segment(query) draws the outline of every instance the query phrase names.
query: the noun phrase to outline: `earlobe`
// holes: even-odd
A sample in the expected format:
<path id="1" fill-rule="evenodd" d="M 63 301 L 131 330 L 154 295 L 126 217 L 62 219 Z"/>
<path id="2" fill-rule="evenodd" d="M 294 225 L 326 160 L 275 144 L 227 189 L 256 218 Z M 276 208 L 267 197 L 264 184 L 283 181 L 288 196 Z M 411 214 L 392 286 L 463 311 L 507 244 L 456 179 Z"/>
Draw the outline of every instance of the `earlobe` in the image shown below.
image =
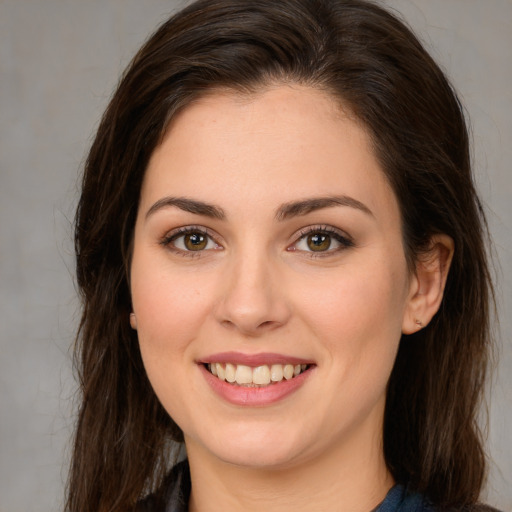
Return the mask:
<path id="1" fill-rule="evenodd" d="M 429 250 L 418 257 L 415 273 L 412 277 L 409 297 L 403 320 L 402 330 L 403 334 L 411 334 L 420 330 L 429 323 L 440 307 L 454 251 L 454 242 L 450 236 L 443 234 L 432 236 Z"/>
<path id="2" fill-rule="evenodd" d="M 137 323 L 135 314 L 133 312 L 131 313 L 130 314 L 130 325 L 135 331 L 137 328 Z"/>

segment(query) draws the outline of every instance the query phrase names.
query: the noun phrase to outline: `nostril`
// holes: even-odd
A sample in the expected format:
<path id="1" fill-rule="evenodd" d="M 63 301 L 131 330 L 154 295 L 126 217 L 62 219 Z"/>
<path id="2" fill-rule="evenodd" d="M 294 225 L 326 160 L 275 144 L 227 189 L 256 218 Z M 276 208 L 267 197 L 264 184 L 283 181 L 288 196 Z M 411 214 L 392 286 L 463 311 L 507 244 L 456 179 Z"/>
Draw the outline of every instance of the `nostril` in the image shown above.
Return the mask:
<path id="1" fill-rule="evenodd" d="M 290 313 L 288 306 L 281 294 L 274 290 L 258 287 L 249 283 L 245 285 L 239 280 L 235 284 L 227 289 L 216 306 L 214 314 L 218 322 L 224 327 L 238 330 L 248 336 L 260 334 L 283 325 L 288 321 Z"/>
<path id="2" fill-rule="evenodd" d="M 236 327 L 234 323 L 232 321 L 225 319 L 226 320 L 222 320 L 221 323 L 224 327 L 230 328 L 234 328 Z"/>
<path id="3" fill-rule="evenodd" d="M 269 320 L 261 322 L 256 322 L 252 323 L 239 321 L 237 322 L 227 319 L 221 320 L 221 325 L 226 328 L 232 330 L 236 330 L 248 336 L 257 336 L 265 332 L 269 331 L 282 325 L 282 323 L 274 320 Z"/>

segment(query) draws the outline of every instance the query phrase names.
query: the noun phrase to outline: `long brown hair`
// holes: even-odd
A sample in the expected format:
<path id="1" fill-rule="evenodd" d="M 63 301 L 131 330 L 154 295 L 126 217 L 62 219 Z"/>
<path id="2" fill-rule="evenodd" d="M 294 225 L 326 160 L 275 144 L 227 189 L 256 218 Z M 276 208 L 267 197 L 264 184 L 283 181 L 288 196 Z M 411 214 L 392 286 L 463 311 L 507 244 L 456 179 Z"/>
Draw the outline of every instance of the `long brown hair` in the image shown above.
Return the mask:
<path id="1" fill-rule="evenodd" d="M 412 33 L 399 19 L 375 4 L 364 0 L 198 0 L 163 24 L 136 55 L 124 75 L 104 115 L 86 162 L 75 232 L 77 279 L 84 306 L 75 350 L 81 400 L 68 488 L 67 511 L 77 512 L 130 510 L 141 496 L 158 488 L 170 466 L 173 441 L 182 441 L 181 431 L 160 405 L 145 374 L 135 333 L 129 328 L 130 298 L 129 275 L 130 249 L 142 180 L 149 158 L 176 112 L 215 87 L 250 92 L 274 83 L 300 83 L 324 90 L 338 99 L 368 128 L 376 154 L 400 204 L 405 252 L 412 269 L 434 234 L 445 233 L 454 238 L 455 254 L 441 307 L 429 326 L 412 336 L 403 336 L 388 388 L 384 433 L 385 459 L 396 480 L 426 494 L 438 506 L 461 506 L 477 501 L 485 473 L 485 459 L 477 419 L 490 346 L 489 310 L 493 295 L 486 255 L 487 233 L 484 215 L 472 182 L 467 130 L 461 104 L 445 76 Z"/>

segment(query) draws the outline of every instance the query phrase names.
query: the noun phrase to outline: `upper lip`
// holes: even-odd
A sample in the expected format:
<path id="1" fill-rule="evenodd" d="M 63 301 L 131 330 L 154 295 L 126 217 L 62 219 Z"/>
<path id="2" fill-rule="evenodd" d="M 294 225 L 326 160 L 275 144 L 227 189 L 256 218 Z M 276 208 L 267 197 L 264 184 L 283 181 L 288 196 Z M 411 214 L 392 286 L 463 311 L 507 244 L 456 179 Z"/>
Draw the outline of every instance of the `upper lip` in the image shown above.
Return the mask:
<path id="1" fill-rule="evenodd" d="M 202 364 L 215 363 L 228 363 L 244 365 L 254 367 L 265 365 L 282 364 L 282 365 L 289 364 L 297 365 L 298 364 L 315 364 L 312 360 L 276 353 L 269 353 L 247 354 L 236 352 L 223 352 L 210 355 L 206 357 L 199 359 L 198 363 Z"/>

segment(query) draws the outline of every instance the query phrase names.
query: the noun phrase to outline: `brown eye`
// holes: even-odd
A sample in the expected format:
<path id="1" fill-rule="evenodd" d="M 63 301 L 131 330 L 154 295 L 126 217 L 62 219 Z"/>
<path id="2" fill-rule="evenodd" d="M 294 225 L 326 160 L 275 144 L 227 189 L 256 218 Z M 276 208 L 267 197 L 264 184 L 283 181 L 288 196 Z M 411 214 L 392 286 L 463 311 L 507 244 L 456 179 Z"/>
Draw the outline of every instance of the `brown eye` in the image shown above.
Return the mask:
<path id="1" fill-rule="evenodd" d="M 177 233 L 171 234 L 162 240 L 162 245 L 183 254 L 190 253 L 199 253 L 203 251 L 216 250 L 220 250 L 222 249 L 208 233 L 199 229 L 190 229 L 186 228 L 182 231 Z"/>
<path id="2" fill-rule="evenodd" d="M 194 233 L 189 233 L 184 236 L 184 244 L 187 250 L 192 251 L 200 251 L 205 249 L 208 243 L 208 237 L 202 233 L 196 232 Z"/>
<path id="3" fill-rule="evenodd" d="M 315 227 L 311 226 L 310 228 L 305 228 L 302 233 L 299 239 L 286 250 L 308 253 L 311 257 L 315 252 L 318 256 L 323 255 L 334 255 L 346 249 L 353 247 L 354 243 L 349 236 L 338 230 L 329 226 Z"/>
<path id="4" fill-rule="evenodd" d="M 331 244 L 331 236 L 327 234 L 321 233 L 314 233 L 307 236 L 307 245 L 310 250 L 315 252 L 319 252 L 326 251 L 330 248 Z"/>

